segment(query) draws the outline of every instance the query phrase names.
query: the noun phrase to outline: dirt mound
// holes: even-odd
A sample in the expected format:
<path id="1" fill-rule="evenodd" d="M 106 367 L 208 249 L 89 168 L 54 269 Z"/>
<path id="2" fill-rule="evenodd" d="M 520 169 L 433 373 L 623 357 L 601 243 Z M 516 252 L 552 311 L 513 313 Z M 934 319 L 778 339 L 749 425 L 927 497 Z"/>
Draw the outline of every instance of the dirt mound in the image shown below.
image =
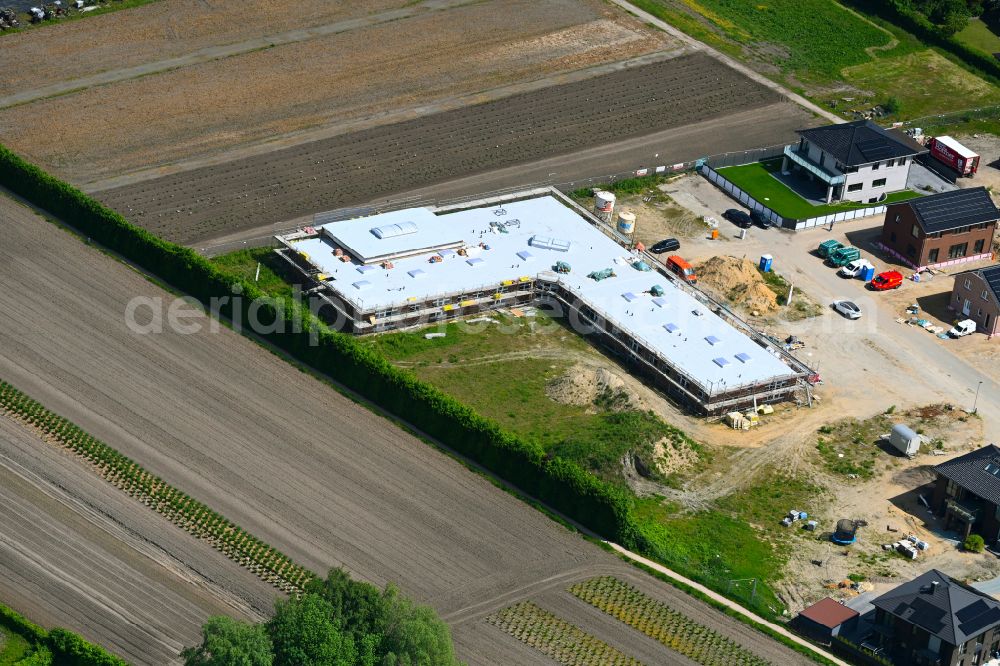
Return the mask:
<path id="1" fill-rule="evenodd" d="M 696 266 L 699 282 L 737 306 L 763 314 L 776 311 L 779 307 L 775 293 L 767 286 L 754 263 L 749 260 L 726 256 L 715 256 Z"/>
<path id="2" fill-rule="evenodd" d="M 637 395 L 629 389 L 623 379 L 605 368 L 590 367 L 578 362 L 568 370 L 566 374 L 550 382 L 546 388 L 546 393 L 549 398 L 559 403 L 586 406 L 592 406 L 599 401 L 612 408 L 621 410 L 633 408 L 640 402 Z"/>

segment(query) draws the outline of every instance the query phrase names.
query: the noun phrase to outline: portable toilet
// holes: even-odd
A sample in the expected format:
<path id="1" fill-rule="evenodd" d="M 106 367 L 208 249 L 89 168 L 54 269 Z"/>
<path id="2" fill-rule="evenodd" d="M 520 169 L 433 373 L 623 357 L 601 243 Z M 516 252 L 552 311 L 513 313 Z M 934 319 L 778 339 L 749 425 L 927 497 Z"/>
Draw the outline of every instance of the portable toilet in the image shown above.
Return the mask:
<path id="1" fill-rule="evenodd" d="M 907 426 L 903 424 L 897 424 L 892 427 L 890 435 L 890 444 L 895 448 L 908 457 L 912 457 L 918 453 L 922 441 L 922 437 Z"/>
<path id="2" fill-rule="evenodd" d="M 766 255 L 761 256 L 759 262 L 759 267 L 760 271 L 766 273 L 771 271 L 773 262 L 773 256 L 769 254 L 764 254 Z"/>
<path id="3" fill-rule="evenodd" d="M 858 276 L 862 281 L 866 283 L 871 282 L 874 276 L 875 272 L 874 266 L 866 266 L 859 272 Z"/>

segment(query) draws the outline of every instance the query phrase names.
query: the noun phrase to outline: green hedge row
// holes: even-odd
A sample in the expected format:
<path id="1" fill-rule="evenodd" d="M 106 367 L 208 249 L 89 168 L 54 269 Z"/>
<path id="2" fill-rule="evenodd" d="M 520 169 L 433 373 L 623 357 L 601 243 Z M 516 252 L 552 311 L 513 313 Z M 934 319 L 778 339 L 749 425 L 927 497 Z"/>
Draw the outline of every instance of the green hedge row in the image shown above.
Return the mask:
<path id="1" fill-rule="evenodd" d="M 103 478 L 198 538 L 205 539 L 215 548 L 265 581 L 290 594 L 300 593 L 315 574 L 296 564 L 286 555 L 245 531 L 207 506 L 180 491 L 64 418 L 54 413 L 10 384 L 0 379 L 0 411 L 12 414 L 87 461 Z"/>
<path id="2" fill-rule="evenodd" d="M 28 620 L 12 609 L 0 604 L 0 625 L 35 645 L 48 648 L 52 654 L 52 662 L 61 666 L 127 666 L 126 662 L 108 652 L 100 646 L 90 643 L 75 633 L 59 628 L 48 631 Z"/>
<path id="3" fill-rule="evenodd" d="M 954 55 L 994 83 L 1000 83 L 1000 62 L 990 54 L 963 43 L 953 36 L 946 35 L 925 16 L 915 11 L 904 0 L 844 0 L 846 4 L 866 14 L 873 14 L 909 32 L 928 44 L 936 46 Z"/>
<path id="4" fill-rule="evenodd" d="M 258 318 L 268 321 L 284 319 L 285 327 L 262 337 L 302 362 L 327 375 L 521 489 L 597 533 L 631 548 L 638 547 L 641 537 L 634 521 L 634 499 L 623 490 L 604 483 L 572 462 L 547 456 L 541 447 L 510 434 L 445 394 L 392 365 L 376 351 L 362 347 L 350 336 L 328 329 L 296 303 L 270 303 L 261 309 Z M 232 296 L 234 283 L 242 287 L 241 311 L 234 312 L 228 303 L 218 309 L 223 316 L 246 321 L 251 300 L 264 296 L 256 286 L 232 277 L 192 251 L 167 242 L 129 223 L 120 215 L 0 146 L 0 184 L 177 288 L 207 305 L 213 297 Z"/>

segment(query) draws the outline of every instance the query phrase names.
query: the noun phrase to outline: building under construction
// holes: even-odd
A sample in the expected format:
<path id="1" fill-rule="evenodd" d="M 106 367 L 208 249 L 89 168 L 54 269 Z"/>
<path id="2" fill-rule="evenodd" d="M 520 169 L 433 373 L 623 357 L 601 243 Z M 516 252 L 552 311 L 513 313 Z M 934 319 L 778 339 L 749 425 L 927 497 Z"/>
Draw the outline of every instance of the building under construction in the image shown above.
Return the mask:
<path id="1" fill-rule="evenodd" d="M 280 237 L 278 253 L 304 278 L 309 293 L 323 303 L 323 317 L 339 329 L 361 335 L 430 324 L 511 306 L 535 304 L 560 317 L 578 333 L 594 336 L 665 393 L 701 413 L 716 415 L 760 404 L 795 399 L 809 401 L 810 369 L 709 297 L 663 271 L 653 258 L 630 248 L 628 239 L 557 191 L 545 189 L 443 208 L 413 208 L 320 224 Z"/>

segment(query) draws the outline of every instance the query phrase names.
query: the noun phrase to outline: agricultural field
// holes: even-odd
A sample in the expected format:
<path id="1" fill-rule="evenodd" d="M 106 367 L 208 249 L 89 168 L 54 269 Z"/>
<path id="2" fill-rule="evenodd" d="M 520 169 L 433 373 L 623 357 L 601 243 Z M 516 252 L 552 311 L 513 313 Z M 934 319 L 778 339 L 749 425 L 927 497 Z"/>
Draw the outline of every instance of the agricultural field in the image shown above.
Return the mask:
<path id="1" fill-rule="evenodd" d="M 5 60 L 12 71 L 42 69 L 41 79 L 27 75 L 10 84 L 0 100 L 0 128 L 7 145 L 80 185 L 132 172 L 201 159 L 229 161 L 221 154 L 244 148 L 266 152 L 315 139 L 507 95 L 521 87 L 544 87 L 571 73 L 675 48 L 670 39 L 597 0 L 487 1 L 458 0 L 409 2 L 382 0 L 376 3 L 318 2 L 241 3 L 228 1 L 209 6 L 193 1 L 151 5 L 14 37 L 5 47 Z M 233 20 L 233 14 L 261 16 L 262 21 Z M 187 8 L 198 21 L 179 19 Z"/>
<path id="2" fill-rule="evenodd" d="M 781 0 L 764 4 L 732 2 L 723 0 L 641 0 L 637 4 L 701 40 L 741 60 L 757 70 L 797 90 L 849 120 L 877 105 L 885 105 L 892 99 L 897 108 L 889 120 L 908 119 L 999 102 L 995 86 L 928 47 L 913 36 L 893 26 L 877 24 L 866 17 L 831 0 Z"/>
<path id="3" fill-rule="evenodd" d="M 695 621 L 739 638 L 740 643 L 775 662 L 805 664 L 805 658 L 676 590 L 646 577 L 374 412 L 223 326 L 185 334 L 168 328 L 161 333 L 137 334 L 125 325 L 123 314 L 134 297 L 173 298 L 140 275 L 5 198 L 0 204 L 6 222 L 0 231 L 0 271 L 6 286 L 0 304 L 11 316 L 0 322 L 0 375 L 167 481 L 216 510 L 315 572 L 342 565 L 355 577 L 381 586 L 392 581 L 416 601 L 432 605 L 451 626 L 460 657 L 472 664 L 501 663 L 543 664 L 547 658 L 508 636 L 503 641 L 483 619 L 495 610 L 594 575 L 636 576 L 634 584 L 650 594 L 664 596 Z M 11 595 L 12 606 L 35 610 L 42 621 L 71 613 L 51 599 Z M 122 650 L 127 641 L 107 629 L 97 632 L 105 645 Z M 62 279 L 57 283 L 37 280 L 38 273 L 58 263 Z M 106 611 L 91 611 L 94 622 L 108 621 Z M 595 633 L 591 625 L 568 618 L 584 632 Z M 30 578 L 30 567 L 17 573 Z"/>
<path id="4" fill-rule="evenodd" d="M 725 138 L 743 133 L 742 127 L 725 129 L 728 115 L 755 110 L 763 116 L 773 113 L 778 125 L 770 129 L 770 142 L 792 137 L 795 123 L 804 121 L 804 114 L 790 117 L 772 109 L 785 106 L 779 95 L 731 70 L 707 55 L 695 54 L 624 69 L 600 77 L 519 94 L 501 100 L 426 116 L 388 126 L 368 129 L 222 165 L 197 169 L 99 192 L 95 196 L 137 224 L 173 241 L 192 243 L 224 232 L 263 226 L 330 209 L 372 201 L 396 192 L 592 148 L 598 143 L 609 143 L 719 119 L 723 127 L 712 128 L 718 150 L 734 147 Z M 671 138 L 674 150 L 687 150 L 687 160 L 698 156 L 710 146 L 682 134 Z M 605 158 L 596 150 L 590 168 L 600 168 Z M 671 99 L 686 99 L 683 107 L 663 103 Z M 710 88 L 702 84 L 707 78 L 714 82 Z"/>

